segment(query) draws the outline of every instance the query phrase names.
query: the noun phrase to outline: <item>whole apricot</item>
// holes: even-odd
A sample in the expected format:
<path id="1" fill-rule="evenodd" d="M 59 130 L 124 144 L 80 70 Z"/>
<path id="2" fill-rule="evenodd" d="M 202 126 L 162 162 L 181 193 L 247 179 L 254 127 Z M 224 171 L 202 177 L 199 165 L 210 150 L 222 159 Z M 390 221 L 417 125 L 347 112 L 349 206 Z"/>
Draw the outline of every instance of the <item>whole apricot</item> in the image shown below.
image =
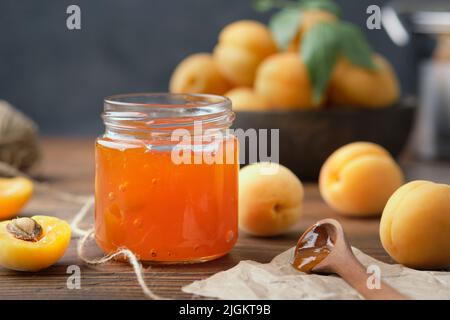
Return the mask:
<path id="1" fill-rule="evenodd" d="M 320 192 L 323 198 L 329 206 L 339 213 L 344 215 L 363 216 L 373 216 L 380 215 L 386 203 L 391 195 L 403 184 L 404 180 L 403 174 L 400 168 L 388 152 L 380 146 L 373 143 L 365 142 L 356 142 L 344 146 L 335 151 L 326 161 L 322 167 L 320 172 L 319 183 Z"/>
<path id="2" fill-rule="evenodd" d="M 244 87 L 240 87 L 232 89 L 224 95 L 229 98 L 232 102 L 233 110 L 238 111 L 254 111 L 265 110 L 270 109 L 270 105 L 266 99 L 261 95 L 256 93 L 252 88 Z"/>
<path id="3" fill-rule="evenodd" d="M 338 17 L 329 11 L 317 9 L 311 9 L 303 11 L 299 14 L 299 24 L 298 31 L 295 36 L 290 43 L 288 47 L 288 51 L 295 52 L 299 52 L 299 48 L 303 38 L 308 31 L 316 24 L 322 22 L 333 23 L 338 21 Z"/>
<path id="4" fill-rule="evenodd" d="M 0 222 L 0 266 L 10 269 L 20 271 L 37 271 L 49 267 L 61 258 L 64 254 L 70 242 L 71 234 L 71 229 L 67 222 L 53 217 L 43 216 L 35 216 L 31 218 L 18 218 L 13 220 Z"/>
<path id="5" fill-rule="evenodd" d="M 362 68 L 351 63 L 345 58 L 340 58 L 337 63 L 331 77 L 329 88 L 329 99 L 331 104 L 349 106 L 356 106 L 370 108 L 379 108 L 388 107 L 395 103 L 399 98 L 400 94 L 400 87 L 395 73 L 389 62 L 379 54 L 374 54 L 373 60 L 377 68 L 373 70 Z"/>
<path id="6" fill-rule="evenodd" d="M 309 77 L 308 71 L 300 56 L 296 53 L 288 52 L 284 52 L 273 55 L 265 60 L 258 69 L 255 84 L 255 89 L 256 93 L 265 98 L 273 108 L 286 109 L 306 109 L 313 108 L 318 105 L 313 103 L 313 97 L 312 86 Z"/>
<path id="7" fill-rule="evenodd" d="M 33 191 L 33 182 L 27 178 L 21 177 L 17 177 L 13 178 L 0 178 L 0 220 L 8 219 L 17 215 L 19 212 L 29 200 L 32 195 Z"/>
<path id="8" fill-rule="evenodd" d="M 260 236 L 272 236 L 280 234 L 286 231 L 297 222 L 302 213 L 302 208 L 304 192 L 302 183 L 290 170 L 283 166 L 275 163 L 257 163 L 246 166 L 239 171 L 239 227 L 243 230 L 253 235 Z"/>
<path id="9" fill-rule="evenodd" d="M 402 186 L 390 198 L 383 212 L 380 225 L 380 236 L 382 244 L 385 249 L 394 260 L 408 267 L 419 269 L 438 269 L 450 267 L 450 185 L 433 183 L 428 181 L 413 181 Z"/>
<path id="10" fill-rule="evenodd" d="M 219 41 L 214 50 L 214 59 L 217 64 L 219 69 L 232 85 L 237 86 L 252 86 L 253 84 L 257 68 L 262 61 L 267 57 L 277 52 L 277 48 L 271 33 L 265 25 L 256 21 L 247 20 L 243 20 L 232 23 L 224 28 L 219 35 Z"/>
<path id="11" fill-rule="evenodd" d="M 197 53 L 189 56 L 182 61 L 176 68 L 172 75 L 170 82 L 170 92 L 175 93 L 202 93 L 222 95 L 230 89 L 230 85 L 220 72 L 211 55 L 206 53 Z"/>

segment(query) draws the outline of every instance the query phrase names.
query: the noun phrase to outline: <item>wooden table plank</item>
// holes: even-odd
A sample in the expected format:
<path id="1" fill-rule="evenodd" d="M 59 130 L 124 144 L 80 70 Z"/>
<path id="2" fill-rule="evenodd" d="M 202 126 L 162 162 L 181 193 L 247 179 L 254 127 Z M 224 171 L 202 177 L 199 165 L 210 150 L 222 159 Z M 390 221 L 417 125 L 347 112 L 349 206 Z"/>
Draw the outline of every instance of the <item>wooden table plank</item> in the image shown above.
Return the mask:
<path id="1" fill-rule="evenodd" d="M 337 218 L 343 225 L 351 244 L 376 258 L 386 262 L 392 262 L 383 249 L 378 236 L 379 219 L 350 219 L 337 216 L 322 200 L 315 184 L 307 184 L 305 190 L 304 216 L 290 232 L 280 237 L 266 238 L 257 238 L 241 233 L 237 244 L 230 254 L 220 259 L 206 263 L 192 265 L 146 266 L 145 278 L 157 294 L 174 299 L 194 299 L 198 298 L 181 292 L 181 287 L 199 279 L 203 279 L 215 273 L 232 267 L 241 261 L 250 259 L 261 262 L 269 262 L 273 257 L 294 245 L 302 232 L 317 220 L 327 217 Z M 83 265 L 76 255 L 76 239 L 73 240 L 63 259 L 49 269 L 36 273 L 21 273 L 0 268 L 0 299 L 144 299 L 131 268 L 124 263 L 110 263 L 106 265 L 95 267 Z M 48 184 L 51 188 L 83 195 L 92 194 L 94 172 L 93 139 L 81 138 L 44 138 L 43 143 L 44 153 L 42 162 L 35 172 L 38 178 Z M 53 215 L 70 220 L 80 208 L 79 204 L 58 200 L 50 191 L 39 189 L 24 211 L 24 215 L 44 214 Z M 425 163 L 403 160 L 402 165 L 410 179 L 427 179 L 450 183 L 450 163 Z M 66 272 L 68 265 L 79 265 L 81 269 L 81 290 L 69 290 L 65 284 L 69 275 Z M 99 255 L 98 249 L 91 245 L 91 253 Z M 91 214 L 89 223 L 93 223 Z"/>

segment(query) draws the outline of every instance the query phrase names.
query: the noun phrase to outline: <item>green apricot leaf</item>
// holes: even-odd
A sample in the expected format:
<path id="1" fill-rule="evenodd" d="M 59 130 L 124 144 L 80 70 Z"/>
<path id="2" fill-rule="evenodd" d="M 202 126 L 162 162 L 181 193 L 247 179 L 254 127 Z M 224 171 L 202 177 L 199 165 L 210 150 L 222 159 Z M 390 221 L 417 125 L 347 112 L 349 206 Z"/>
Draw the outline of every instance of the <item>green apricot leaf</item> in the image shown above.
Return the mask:
<path id="1" fill-rule="evenodd" d="M 364 35 L 358 27 L 350 23 L 344 22 L 338 23 L 341 50 L 341 54 L 347 58 L 351 63 L 367 69 L 377 69 L 372 57 L 373 52 L 369 44 L 365 38 Z"/>
<path id="2" fill-rule="evenodd" d="M 301 19 L 301 14 L 298 8 L 285 8 L 273 15 L 269 23 L 269 27 L 271 31 L 279 49 L 284 50 L 289 46 L 289 44 L 298 32 L 299 26 Z"/>
<path id="3" fill-rule="evenodd" d="M 321 22 L 316 24 L 307 32 L 302 41 L 300 52 L 301 57 L 307 68 L 309 76 L 313 89 L 313 101 L 316 103 L 320 102 L 329 82 L 333 70 L 340 52 L 339 38 L 339 29 L 332 23 Z"/>

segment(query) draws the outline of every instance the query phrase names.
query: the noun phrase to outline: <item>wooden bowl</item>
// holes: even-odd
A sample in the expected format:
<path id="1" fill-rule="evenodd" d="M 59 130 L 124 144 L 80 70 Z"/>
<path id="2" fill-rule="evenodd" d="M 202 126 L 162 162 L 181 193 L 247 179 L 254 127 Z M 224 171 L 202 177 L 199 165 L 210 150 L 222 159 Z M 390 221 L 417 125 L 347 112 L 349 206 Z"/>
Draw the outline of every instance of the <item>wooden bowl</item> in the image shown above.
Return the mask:
<path id="1" fill-rule="evenodd" d="M 343 145 L 357 141 L 368 141 L 383 145 L 395 158 L 399 155 L 406 143 L 413 123 L 416 108 L 413 102 L 406 100 L 392 107 L 388 108 L 371 110 L 350 108 L 328 108 L 316 111 L 289 111 L 281 110 L 249 112 L 236 111 L 236 119 L 232 128 L 251 129 L 279 129 L 279 162 L 289 168 L 300 178 L 304 180 L 317 180 L 322 165 L 331 153 Z M 248 163 L 248 146 L 241 141 L 241 152 L 245 151 L 246 157 L 244 165 Z M 258 157 L 258 161 L 264 160 Z"/>

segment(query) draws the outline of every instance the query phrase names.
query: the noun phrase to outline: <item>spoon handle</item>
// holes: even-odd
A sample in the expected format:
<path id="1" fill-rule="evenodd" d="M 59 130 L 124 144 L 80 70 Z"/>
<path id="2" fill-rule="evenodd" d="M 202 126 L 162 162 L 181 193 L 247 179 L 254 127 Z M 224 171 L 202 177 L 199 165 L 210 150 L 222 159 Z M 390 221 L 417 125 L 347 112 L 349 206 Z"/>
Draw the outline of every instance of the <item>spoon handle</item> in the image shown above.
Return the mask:
<path id="1" fill-rule="evenodd" d="M 344 263 L 339 266 L 335 266 L 335 272 L 362 295 L 365 298 L 371 300 L 408 300 L 409 298 L 400 293 L 384 282 L 380 280 L 380 287 L 376 288 L 370 289 L 368 285 L 368 280 L 371 275 L 366 272 L 366 268 L 352 255 Z"/>

